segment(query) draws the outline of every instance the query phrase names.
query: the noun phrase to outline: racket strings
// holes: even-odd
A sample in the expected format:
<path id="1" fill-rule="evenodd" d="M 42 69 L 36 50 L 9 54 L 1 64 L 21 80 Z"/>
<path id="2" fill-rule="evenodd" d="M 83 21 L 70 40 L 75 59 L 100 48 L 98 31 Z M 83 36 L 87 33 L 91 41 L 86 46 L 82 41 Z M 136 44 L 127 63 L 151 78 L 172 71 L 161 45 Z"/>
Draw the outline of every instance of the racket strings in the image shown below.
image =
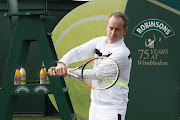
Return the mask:
<path id="1" fill-rule="evenodd" d="M 88 85 L 98 89 L 105 88 L 112 85 L 115 81 L 116 80 L 118 75 L 117 71 L 118 69 L 117 70 L 117 65 L 112 60 L 106 59 L 102 59 L 102 58 L 100 59 L 95 59 L 87 63 L 83 70 L 83 79 Z"/>

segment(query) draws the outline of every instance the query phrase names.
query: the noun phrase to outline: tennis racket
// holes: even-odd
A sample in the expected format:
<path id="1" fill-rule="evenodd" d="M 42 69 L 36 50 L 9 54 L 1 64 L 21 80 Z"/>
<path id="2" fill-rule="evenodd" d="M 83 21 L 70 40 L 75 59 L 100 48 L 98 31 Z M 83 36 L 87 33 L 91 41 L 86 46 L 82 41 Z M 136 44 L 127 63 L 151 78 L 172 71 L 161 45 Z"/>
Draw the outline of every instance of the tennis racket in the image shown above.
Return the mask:
<path id="1" fill-rule="evenodd" d="M 75 78 L 79 79 L 87 86 L 92 89 L 101 90 L 107 89 L 111 87 L 115 84 L 118 79 L 119 75 L 119 68 L 116 62 L 112 59 L 108 57 L 96 57 L 89 60 L 82 65 L 73 69 L 68 70 L 67 73 L 68 74 L 75 77 Z M 78 74 L 78 75 L 76 74 L 77 72 Z"/>

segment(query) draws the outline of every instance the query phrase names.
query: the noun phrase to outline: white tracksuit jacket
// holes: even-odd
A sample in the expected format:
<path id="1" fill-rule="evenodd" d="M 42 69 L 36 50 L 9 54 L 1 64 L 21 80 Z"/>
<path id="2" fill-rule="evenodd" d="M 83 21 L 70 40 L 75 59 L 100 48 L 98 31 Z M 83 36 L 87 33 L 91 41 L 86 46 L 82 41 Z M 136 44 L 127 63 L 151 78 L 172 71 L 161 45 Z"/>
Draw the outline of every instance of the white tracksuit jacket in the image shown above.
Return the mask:
<path id="1" fill-rule="evenodd" d="M 72 63 L 75 62 L 81 61 L 91 57 L 96 57 L 99 55 L 95 54 L 95 49 L 97 49 L 103 54 L 101 55 L 106 55 L 111 54 L 109 57 L 116 61 L 119 67 L 120 71 L 120 75 L 118 80 L 119 84 L 116 84 L 112 87 L 108 89 L 104 90 L 93 90 L 92 88 L 91 95 L 91 105 L 97 108 L 103 109 L 107 108 L 108 109 L 116 109 L 124 111 L 126 111 L 127 108 L 128 98 L 129 87 L 128 86 L 130 75 L 131 65 L 132 61 L 130 57 L 130 52 L 128 48 L 126 46 L 124 42 L 124 38 L 123 38 L 119 41 L 117 43 L 109 44 L 107 42 L 107 37 L 105 36 L 101 36 L 103 37 L 98 37 L 93 39 L 88 42 L 81 45 L 71 50 L 65 55 L 64 54 L 63 58 L 59 61 L 62 62 L 67 66 Z M 74 71 L 75 74 L 79 74 L 80 77 L 80 72 L 76 71 Z M 122 113 L 120 114 L 124 114 L 126 113 Z M 73 78 L 72 75 L 71 78 Z"/>

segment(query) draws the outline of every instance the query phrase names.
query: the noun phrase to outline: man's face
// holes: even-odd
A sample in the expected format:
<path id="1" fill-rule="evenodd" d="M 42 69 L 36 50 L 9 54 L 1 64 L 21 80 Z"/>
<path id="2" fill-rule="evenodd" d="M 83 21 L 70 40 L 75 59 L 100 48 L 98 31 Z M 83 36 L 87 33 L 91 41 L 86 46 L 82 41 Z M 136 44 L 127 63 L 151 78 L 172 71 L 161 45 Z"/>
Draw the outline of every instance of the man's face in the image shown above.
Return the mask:
<path id="1" fill-rule="evenodd" d="M 117 18 L 113 16 L 110 18 L 108 19 L 110 20 L 108 20 L 106 28 L 107 32 L 108 39 L 108 43 L 115 43 L 122 39 L 122 37 L 126 34 L 127 30 L 127 28 L 123 29 L 124 22 L 122 18 L 118 17 Z"/>

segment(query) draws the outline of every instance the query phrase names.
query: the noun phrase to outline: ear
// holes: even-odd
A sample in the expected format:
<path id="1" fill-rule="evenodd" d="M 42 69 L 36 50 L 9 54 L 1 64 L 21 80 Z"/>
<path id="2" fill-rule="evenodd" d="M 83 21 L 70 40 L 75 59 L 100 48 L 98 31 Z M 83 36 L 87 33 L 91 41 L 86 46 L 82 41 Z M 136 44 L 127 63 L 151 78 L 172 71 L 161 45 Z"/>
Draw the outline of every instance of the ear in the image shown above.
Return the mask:
<path id="1" fill-rule="evenodd" d="M 124 30 L 123 37 L 127 32 L 128 28 L 127 26 Z"/>
<path id="2" fill-rule="evenodd" d="M 108 23 L 106 23 L 106 29 L 108 27 Z"/>
<path id="3" fill-rule="evenodd" d="M 108 31 L 108 22 L 106 25 L 106 31 Z"/>

